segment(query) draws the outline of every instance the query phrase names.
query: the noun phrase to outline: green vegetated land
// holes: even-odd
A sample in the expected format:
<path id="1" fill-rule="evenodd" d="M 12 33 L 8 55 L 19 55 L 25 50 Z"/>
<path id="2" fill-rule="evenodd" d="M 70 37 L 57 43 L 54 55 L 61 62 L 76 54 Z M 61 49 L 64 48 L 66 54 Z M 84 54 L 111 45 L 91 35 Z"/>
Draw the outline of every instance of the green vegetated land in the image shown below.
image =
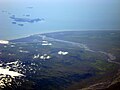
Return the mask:
<path id="1" fill-rule="evenodd" d="M 67 32 L 69 31 L 61 32 L 50 33 L 46 34 L 46 35 L 54 38 L 55 36 L 55 38 L 69 41 L 81 43 L 86 44 L 90 49 L 95 50 L 105 51 L 113 54 L 118 58 L 116 59 L 119 63 L 120 54 L 119 56 L 120 48 L 120 31 L 116 31 L 112 30 L 110 31 L 71 31 Z"/>
<path id="2" fill-rule="evenodd" d="M 120 31 L 73 31 L 61 32 L 43 34 L 41 34 L 51 38 L 79 43 L 85 44 L 87 46 L 92 50 L 96 51 L 97 52 L 94 52 L 88 51 L 83 48 L 79 47 L 78 45 L 74 45 L 66 42 L 50 40 L 49 38 L 45 38 L 45 40 L 53 44 L 49 46 L 45 46 L 41 45 L 42 43 L 42 39 L 38 37 L 40 36 L 38 35 L 34 35 L 37 36 L 33 38 L 33 36 L 24 38 L 25 39 L 20 39 L 20 44 L 18 39 L 16 44 L 15 42 L 7 45 L 0 45 L 0 52 L 2 52 L 0 55 L 0 62 L 6 64 L 4 63 L 12 62 L 17 60 L 22 63 L 20 67 L 16 69 L 12 68 L 11 70 L 16 71 L 25 75 L 26 77 L 23 78 L 21 82 L 23 82 L 21 86 L 14 87 L 14 85 L 12 88 L 20 89 L 24 89 L 53 90 L 74 89 L 82 88 L 100 81 L 107 79 L 111 76 L 115 74 L 119 68 L 119 65 L 112 63 L 108 61 L 108 56 L 102 53 L 98 52 L 98 51 L 102 51 L 113 54 L 116 58 L 115 60 L 116 62 L 120 62 L 120 55 L 119 57 L 120 51 L 120 43 L 119 39 L 120 35 Z M 43 60 L 44 59 L 37 58 L 33 59 L 34 55 L 39 55 L 37 54 L 42 55 L 46 54 L 50 56 L 52 58 Z M 37 39 L 38 42 L 27 42 L 21 43 L 22 40 L 27 40 L 27 38 L 32 41 L 32 40 Z M 58 52 L 60 51 L 68 52 L 68 54 L 66 55 L 59 55 Z M 28 52 L 20 52 L 20 50 L 26 51 Z M 10 88 L 12 87 L 8 87 L 5 89 L 12 89 Z M 108 74 L 112 74 L 111 75 L 107 77 Z M 15 45 L 12 48 L 11 45 Z M 28 87 L 25 86 L 30 86 Z"/>

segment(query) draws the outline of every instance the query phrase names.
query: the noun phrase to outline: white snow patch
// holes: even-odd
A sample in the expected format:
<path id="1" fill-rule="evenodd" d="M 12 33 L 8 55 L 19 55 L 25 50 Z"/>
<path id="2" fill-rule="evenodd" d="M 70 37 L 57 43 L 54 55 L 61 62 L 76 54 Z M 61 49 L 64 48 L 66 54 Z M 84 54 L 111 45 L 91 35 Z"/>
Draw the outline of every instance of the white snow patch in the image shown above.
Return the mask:
<path id="1" fill-rule="evenodd" d="M 9 41 L 1 40 L 0 39 L 0 44 L 9 44 Z"/>
<path id="2" fill-rule="evenodd" d="M 43 43 L 47 43 L 49 41 L 42 41 Z"/>
<path id="3" fill-rule="evenodd" d="M 29 51 L 21 50 L 19 50 L 19 52 L 24 53 L 29 53 Z"/>
<path id="4" fill-rule="evenodd" d="M 42 45 L 45 46 L 51 46 L 53 44 L 48 42 L 49 41 L 42 41 Z"/>
<path id="5" fill-rule="evenodd" d="M 17 72 L 11 71 L 8 70 L 10 69 L 4 69 L 0 67 L 0 74 L 6 75 L 10 75 L 12 77 L 20 76 L 24 76 L 24 75 Z"/>
<path id="6" fill-rule="evenodd" d="M 38 55 L 34 55 L 33 58 L 34 59 L 38 59 L 38 58 L 46 60 L 44 59 L 50 59 L 52 57 L 49 55 L 45 54 L 40 56 L 39 53 Z"/>
<path id="7" fill-rule="evenodd" d="M 4 46 L 4 48 L 7 48 L 7 46 Z"/>
<path id="8" fill-rule="evenodd" d="M 67 55 L 68 53 L 69 52 L 59 51 L 58 54 L 61 55 Z"/>
<path id="9" fill-rule="evenodd" d="M 14 54 L 8 53 L 10 54 L 7 55 L 12 56 L 16 55 Z"/>
<path id="10" fill-rule="evenodd" d="M 15 45 L 11 45 L 12 48 L 16 46 Z"/>
<path id="11" fill-rule="evenodd" d="M 22 70 L 17 70 L 18 65 L 19 67 L 19 61 L 18 60 L 14 62 L 10 62 L 6 63 L 6 65 L 3 69 L 3 64 L 4 63 L 0 64 L 0 89 L 3 88 L 8 87 L 6 86 L 11 86 L 13 81 L 16 79 L 14 78 L 19 76 L 20 77 L 25 75 L 22 74 L 17 72 Z M 16 70 L 14 71 L 10 71 L 11 67 L 14 68 L 16 68 Z M 20 83 L 19 82 L 19 84 L 20 84 Z"/>
<path id="12" fill-rule="evenodd" d="M 17 61 L 13 62 L 6 63 L 9 64 L 15 64 L 15 65 L 19 62 Z"/>
<path id="13" fill-rule="evenodd" d="M 36 59 L 40 57 L 39 53 L 38 55 L 34 55 L 33 58 L 34 59 Z"/>
<path id="14" fill-rule="evenodd" d="M 40 59 L 45 59 L 43 60 L 47 59 L 50 59 L 52 57 L 46 54 L 42 55 L 44 56 L 40 56 Z"/>

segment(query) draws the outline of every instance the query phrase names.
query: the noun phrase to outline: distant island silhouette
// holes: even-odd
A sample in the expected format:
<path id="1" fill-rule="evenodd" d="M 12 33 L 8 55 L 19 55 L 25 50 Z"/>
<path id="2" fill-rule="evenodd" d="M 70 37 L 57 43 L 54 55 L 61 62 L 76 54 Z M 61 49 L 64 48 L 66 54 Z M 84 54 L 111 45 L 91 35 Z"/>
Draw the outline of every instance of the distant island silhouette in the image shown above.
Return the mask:
<path id="1" fill-rule="evenodd" d="M 37 22 L 44 21 L 44 18 L 37 18 L 33 19 L 29 18 L 25 18 L 15 17 L 15 15 L 10 16 L 10 18 L 15 21 L 11 23 L 13 24 L 17 24 L 15 23 L 20 22 L 25 23 L 23 22 L 33 23 Z M 18 24 L 19 26 L 23 26 L 25 24 Z"/>

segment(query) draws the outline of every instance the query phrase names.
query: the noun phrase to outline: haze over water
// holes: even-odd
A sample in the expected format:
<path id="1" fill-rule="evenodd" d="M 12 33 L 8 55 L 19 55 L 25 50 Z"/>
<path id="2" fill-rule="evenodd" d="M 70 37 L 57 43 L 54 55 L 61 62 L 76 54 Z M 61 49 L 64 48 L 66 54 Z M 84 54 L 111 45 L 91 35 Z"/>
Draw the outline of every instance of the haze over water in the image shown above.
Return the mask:
<path id="1" fill-rule="evenodd" d="M 18 1 L 14 0 L 0 0 L 0 39 L 11 39 L 18 38 L 26 36 L 33 34 L 40 33 L 57 31 L 70 30 L 81 30 L 90 29 L 88 30 L 97 29 L 102 29 L 113 30 L 120 29 L 120 9 L 119 11 L 120 5 L 120 0 L 22 0 Z M 45 20 L 40 22 L 32 23 L 24 23 L 24 26 L 20 26 L 13 24 L 12 23 L 13 19 L 12 21 L 9 17 L 13 15 L 14 15 L 19 18 L 24 18 L 24 15 L 26 15 L 28 14 L 31 16 L 28 18 L 33 18 L 31 19 L 38 18 L 44 18 Z"/>

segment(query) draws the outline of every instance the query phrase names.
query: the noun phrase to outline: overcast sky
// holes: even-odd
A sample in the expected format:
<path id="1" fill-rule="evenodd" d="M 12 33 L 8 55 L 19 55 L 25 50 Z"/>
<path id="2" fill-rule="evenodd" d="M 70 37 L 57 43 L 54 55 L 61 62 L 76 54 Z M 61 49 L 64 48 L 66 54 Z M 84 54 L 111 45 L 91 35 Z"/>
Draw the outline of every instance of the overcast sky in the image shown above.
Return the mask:
<path id="1" fill-rule="evenodd" d="M 10 39 L 17 38 L 37 33 L 41 33 L 54 31 L 71 30 L 81 30 L 90 29 L 88 30 L 97 29 L 111 29 L 115 30 L 116 29 L 120 29 L 120 0 L 18 0 L 0 0 L 0 39 Z M 17 25 L 13 25 L 11 22 L 13 21 L 9 18 L 11 15 L 15 15 L 16 17 L 20 17 L 22 18 L 24 14 L 30 14 L 30 17 L 28 18 L 44 18 L 45 20 L 44 22 L 40 22 L 32 24 L 28 23 L 24 23 L 26 24 L 22 27 L 21 27 Z M 28 9 L 27 7 L 33 7 L 32 9 Z M 4 13 L 2 12 L 3 10 L 8 12 Z M 10 15 L 7 13 L 11 13 Z"/>

